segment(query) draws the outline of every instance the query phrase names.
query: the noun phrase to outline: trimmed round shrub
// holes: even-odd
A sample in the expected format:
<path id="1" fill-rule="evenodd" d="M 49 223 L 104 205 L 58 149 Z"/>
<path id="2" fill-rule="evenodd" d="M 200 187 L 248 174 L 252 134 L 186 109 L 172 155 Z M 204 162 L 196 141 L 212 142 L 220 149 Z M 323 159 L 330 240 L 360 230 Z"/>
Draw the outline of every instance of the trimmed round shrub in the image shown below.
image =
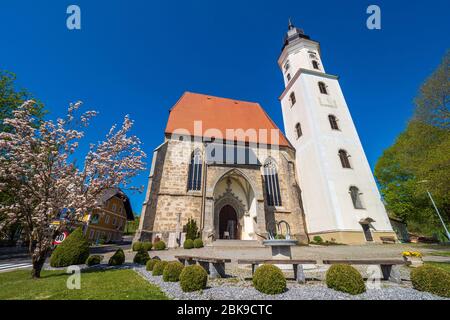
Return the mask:
<path id="1" fill-rule="evenodd" d="M 155 276 L 159 276 L 163 275 L 164 270 L 168 263 L 167 261 L 157 261 L 154 266 L 153 268 L 152 275 Z"/>
<path id="2" fill-rule="evenodd" d="M 86 263 L 87 266 L 92 266 L 100 264 L 103 259 L 103 256 L 99 255 L 92 255 L 88 257 L 85 263 Z"/>
<path id="3" fill-rule="evenodd" d="M 322 244 L 324 242 L 322 238 L 323 237 L 318 236 L 314 236 L 313 238 L 313 242 L 318 244 Z"/>
<path id="4" fill-rule="evenodd" d="M 428 292 L 444 297 L 450 298 L 450 273 L 437 267 L 432 266 L 428 265 L 423 265 L 425 266 L 418 267 L 411 271 L 410 275 L 413 287 L 417 290 L 422 291 Z"/>
<path id="5" fill-rule="evenodd" d="M 195 248 L 202 248 L 204 245 L 202 239 L 198 238 L 194 240 L 194 244 L 193 242 Z"/>
<path id="6" fill-rule="evenodd" d="M 197 265 L 192 265 L 184 268 L 180 275 L 180 286 L 184 292 L 189 292 L 198 291 L 206 288 L 208 277 L 207 273 L 201 266 Z"/>
<path id="7" fill-rule="evenodd" d="M 150 251 L 152 249 L 153 245 L 151 242 L 147 241 L 148 242 L 142 242 L 142 249 L 145 251 Z"/>
<path id="8" fill-rule="evenodd" d="M 138 241 L 139 242 L 134 242 L 132 245 L 132 251 L 137 252 L 143 249 L 143 243 Z"/>
<path id="9" fill-rule="evenodd" d="M 112 266 L 116 266 L 121 265 L 125 262 L 125 255 L 123 250 L 119 248 L 109 260 L 108 263 L 108 265 Z"/>
<path id="10" fill-rule="evenodd" d="M 190 239 L 187 239 L 185 240 L 183 245 L 184 249 L 190 249 L 194 248 L 194 241 Z"/>
<path id="11" fill-rule="evenodd" d="M 138 251 L 134 257 L 133 262 L 138 264 L 145 265 L 146 265 L 147 261 L 150 260 L 150 256 L 149 256 L 148 252 L 142 249 Z"/>
<path id="12" fill-rule="evenodd" d="M 366 292 L 364 281 L 360 273 L 353 267 L 349 265 L 337 264 L 331 266 L 328 270 L 326 274 L 326 283 L 329 288 L 354 295 L 360 294 Z"/>
<path id="13" fill-rule="evenodd" d="M 283 273 L 277 266 L 268 264 L 264 264 L 257 268 L 254 274 L 253 279 L 253 284 L 256 289 L 261 292 L 270 295 L 283 293 L 286 289 L 286 280 Z"/>
<path id="14" fill-rule="evenodd" d="M 89 256 L 89 244 L 88 240 L 84 236 L 81 228 L 77 228 L 59 245 L 56 248 L 53 252 L 50 258 L 50 265 L 53 267 L 66 267 L 71 265 L 75 265 L 84 264 Z"/>
<path id="15" fill-rule="evenodd" d="M 157 242 L 154 245 L 154 249 L 157 250 L 165 250 L 166 246 L 165 242 L 161 240 Z"/>
<path id="16" fill-rule="evenodd" d="M 172 261 L 167 264 L 164 269 L 163 274 L 163 281 L 168 282 L 178 282 L 180 277 L 180 275 L 184 267 L 185 266 L 181 263 L 177 261 Z"/>
<path id="17" fill-rule="evenodd" d="M 146 270 L 148 271 L 152 271 L 154 267 L 155 264 L 161 260 L 155 259 L 151 259 L 147 261 L 146 266 Z"/>

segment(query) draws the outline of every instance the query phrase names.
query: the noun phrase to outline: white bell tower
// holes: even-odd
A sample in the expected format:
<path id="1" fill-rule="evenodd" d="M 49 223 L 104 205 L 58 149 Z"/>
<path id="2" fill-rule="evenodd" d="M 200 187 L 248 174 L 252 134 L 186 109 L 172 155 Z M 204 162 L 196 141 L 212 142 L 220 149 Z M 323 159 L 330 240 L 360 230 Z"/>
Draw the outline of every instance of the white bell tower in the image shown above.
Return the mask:
<path id="1" fill-rule="evenodd" d="M 326 73 L 322 60 L 319 43 L 313 40 L 289 21 L 289 26 L 278 62 L 284 77 L 285 89 L 280 98 L 286 135 L 296 150 L 296 167 L 300 185 L 308 232 L 311 239 L 315 236 L 321 236 L 323 240 L 334 240 L 341 243 L 353 243 L 382 242 L 383 238 L 397 239 L 389 220 L 367 159 L 339 84 L 337 76 Z"/>

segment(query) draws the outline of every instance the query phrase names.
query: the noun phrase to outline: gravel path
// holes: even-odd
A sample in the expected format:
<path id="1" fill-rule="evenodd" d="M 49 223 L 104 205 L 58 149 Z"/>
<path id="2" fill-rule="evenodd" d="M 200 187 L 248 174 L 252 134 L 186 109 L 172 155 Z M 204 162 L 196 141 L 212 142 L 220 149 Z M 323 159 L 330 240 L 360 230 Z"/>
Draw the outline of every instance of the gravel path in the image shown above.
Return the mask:
<path id="1" fill-rule="evenodd" d="M 439 300 L 443 298 L 427 293 L 417 291 L 406 285 L 397 285 L 389 283 L 383 283 L 381 289 L 372 289 L 361 295 L 354 296 L 333 290 L 328 288 L 321 282 L 311 282 L 304 285 L 297 284 L 294 282 L 288 282 L 288 290 L 282 294 L 273 296 L 261 293 L 254 289 L 250 281 L 244 281 L 236 278 L 212 280 L 208 282 L 208 288 L 200 292 L 188 293 L 184 293 L 181 289 L 178 283 L 164 282 L 161 276 L 152 276 L 150 272 L 146 271 L 144 267 L 137 266 L 133 269 L 151 283 L 156 285 L 171 298 L 179 300 L 269 300 L 277 299 L 278 300 Z"/>

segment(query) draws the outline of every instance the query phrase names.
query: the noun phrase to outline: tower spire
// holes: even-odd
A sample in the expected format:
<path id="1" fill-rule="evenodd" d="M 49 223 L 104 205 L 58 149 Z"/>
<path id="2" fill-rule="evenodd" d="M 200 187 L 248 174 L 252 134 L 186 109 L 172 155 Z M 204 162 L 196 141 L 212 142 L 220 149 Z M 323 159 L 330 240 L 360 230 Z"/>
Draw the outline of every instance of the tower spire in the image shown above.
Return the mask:
<path id="1" fill-rule="evenodd" d="M 289 16 L 288 26 L 288 30 L 290 30 L 294 28 L 294 26 L 292 22 L 290 17 Z"/>

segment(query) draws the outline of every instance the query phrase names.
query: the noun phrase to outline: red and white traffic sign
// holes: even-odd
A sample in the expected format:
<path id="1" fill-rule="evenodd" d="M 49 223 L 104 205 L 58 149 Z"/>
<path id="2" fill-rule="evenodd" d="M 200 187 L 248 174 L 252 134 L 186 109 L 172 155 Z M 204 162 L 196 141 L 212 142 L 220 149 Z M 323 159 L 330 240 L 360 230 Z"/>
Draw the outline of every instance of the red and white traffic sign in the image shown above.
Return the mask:
<path id="1" fill-rule="evenodd" d="M 54 241 L 53 242 L 54 245 L 58 245 L 62 243 L 67 237 L 70 234 L 66 231 L 63 232 L 57 235 Z"/>

